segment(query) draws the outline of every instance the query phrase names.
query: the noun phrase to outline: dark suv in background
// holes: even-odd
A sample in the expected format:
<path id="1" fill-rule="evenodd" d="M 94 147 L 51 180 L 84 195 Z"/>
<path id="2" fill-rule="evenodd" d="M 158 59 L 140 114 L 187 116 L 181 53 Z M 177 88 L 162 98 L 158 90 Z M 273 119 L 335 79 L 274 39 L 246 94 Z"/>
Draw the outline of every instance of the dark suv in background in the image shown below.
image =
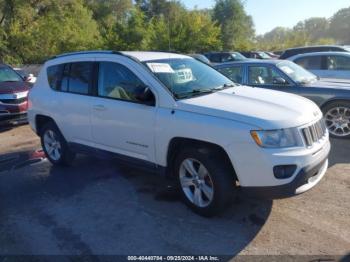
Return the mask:
<path id="1" fill-rule="evenodd" d="M 0 125 L 16 122 L 26 122 L 27 120 L 28 98 L 28 94 L 31 84 L 27 82 L 14 70 L 9 66 L 4 64 L 0 64 Z"/>
<path id="2" fill-rule="evenodd" d="M 252 51 L 250 52 L 240 52 L 241 54 L 247 58 L 256 59 L 272 59 L 272 57 L 266 53 L 261 51 Z"/>
<path id="3" fill-rule="evenodd" d="M 338 46 L 328 45 L 324 45 L 322 46 L 311 46 L 294 48 L 288 49 L 284 51 L 280 57 L 280 59 L 286 59 L 293 56 L 300 54 L 308 53 L 321 52 L 335 51 L 340 52 L 350 52 L 350 48 L 345 46 Z"/>
<path id="4" fill-rule="evenodd" d="M 247 59 L 247 58 L 238 52 L 208 52 L 210 53 L 205 53 L 204 56 L 206 56 L 212 64 L 217 64 L 229 62 L 242 61 Z"/>

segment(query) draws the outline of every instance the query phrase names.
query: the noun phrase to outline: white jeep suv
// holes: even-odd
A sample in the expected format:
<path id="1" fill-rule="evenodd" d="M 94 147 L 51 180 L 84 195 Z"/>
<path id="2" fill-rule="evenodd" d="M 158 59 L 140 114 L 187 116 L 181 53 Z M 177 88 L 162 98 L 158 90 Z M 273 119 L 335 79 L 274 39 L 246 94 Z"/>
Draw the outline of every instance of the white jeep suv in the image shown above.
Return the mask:
<path id="1" fill-rule="evenodd" d="M 54 164 L 69 164 L 74 158 L 75 153 L 111 154 L 117 159 L 156 169 L 176 179 L 184 200 L 197 213 L 207 216 L 214 215 L 225 207 L 237 187 L 265 197 L 278 198 L 303 193 L 316 185 L 326 173 L 330 148 L 328 133 L 323 123 L 321 110 L 312 102 L 299 96 L 280 92 L 236 85 L 223 75 L 207 65 L 187 56 L 177 54 L 157 52 L 131 52 L 92 51 L 66 54 L 55 57 L 45 63 L 29 96 L 29 120 L 32 128 L 41 138 L 43 148 L 49 160 Z"/>

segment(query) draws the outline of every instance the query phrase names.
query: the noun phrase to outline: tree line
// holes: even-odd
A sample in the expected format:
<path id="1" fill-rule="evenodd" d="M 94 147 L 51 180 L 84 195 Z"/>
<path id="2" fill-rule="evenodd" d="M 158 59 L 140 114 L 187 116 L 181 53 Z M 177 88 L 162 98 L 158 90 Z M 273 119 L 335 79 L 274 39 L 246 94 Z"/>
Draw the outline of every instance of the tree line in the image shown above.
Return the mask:
<path id="1" fill-rule="evenodd" d="M 119 50 L 158 50 L 190 53 L 221 50 L 281 49 L 292 45 L 319 42 L 348 41 L 349 35 L 350 8 L 339 11 L 331 20 L 319 19 L 302 22 L 292 29 L 277 28 L 271 32 L 262 36 L 256 36 L 252 17 L 245 12 L 243 0 L 216 0 L 213 9 L 197 10 L 188 10 L 179 0 L 59 0 L 0 0 L 0 57 L 2 61 L 11 64 L 39 63 L 56 54 L 80 50 L 102 49 Z M 337 30 L 331 29 L 337 26 Z"/>
<path id="2" fill-rule="evenodd" d="M 350 45 L 350 7 L 342 9 L 337 12 L 330 18 L 314 17 L 298 23 L 292 28 L 277 27 L 271 31 L 263 35 L 255 37 L 259 48 L 263 50 L 283 50 L 290 47 L 310 45 L 321 44 L 333 44 Z"/>

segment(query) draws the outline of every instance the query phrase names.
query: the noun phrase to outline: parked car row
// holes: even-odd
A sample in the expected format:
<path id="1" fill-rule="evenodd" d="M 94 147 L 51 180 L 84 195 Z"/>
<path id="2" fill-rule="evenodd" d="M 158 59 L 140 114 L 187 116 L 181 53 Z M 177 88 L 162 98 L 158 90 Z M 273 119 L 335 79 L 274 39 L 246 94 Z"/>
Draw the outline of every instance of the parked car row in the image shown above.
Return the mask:
<path id="1" fill-rule="evenodd" d="M 287 60 L 247 60 L 242 62 L 227 63 L 216 66 L 219 71 L 235 82 L 243 85 L 280 91 L 296 94 L 307 98 L 313 101 L 320 107 L 324 114 L 325 118 L 325 122 L 331 136 L 338 138 L 350 138 L 350 83 L 338 83 L 322 81 L 313 74 L 294 63 Z"/>
<path id="2" fill-rule="evenodd" d="M 283 52 L 280 56 L 272 52 L 261 51 L 239 52 L 211 52 L 202 54 L 190 55 L 195 56 L 202 61 L 216 65 L 224 63 L 228 63 L 238 61 L 243 61 L 249 59 L 269 60 L 274 59 L 289 60 L 294 62 L 318 76 L 323 78 L 340 79 L 350 79 L 350 48 L 347 46 L 310 46 L 308 47 L 292 48 Z"/>

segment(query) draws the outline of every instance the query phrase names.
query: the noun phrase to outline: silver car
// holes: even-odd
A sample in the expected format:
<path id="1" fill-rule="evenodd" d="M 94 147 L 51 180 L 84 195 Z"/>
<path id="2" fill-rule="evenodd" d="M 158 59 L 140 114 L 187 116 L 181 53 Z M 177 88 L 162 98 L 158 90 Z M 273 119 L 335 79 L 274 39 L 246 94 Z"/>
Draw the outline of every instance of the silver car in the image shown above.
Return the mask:
<path id="1" fill-rule="evenodd" d="M 310 71 L 316 75 L 322 78 L 341 79 L 350 79 L 350 52 L 319 52 L 317 53 L 310 53 L 293 56 L 287 59 L 292 61 Z"/>

